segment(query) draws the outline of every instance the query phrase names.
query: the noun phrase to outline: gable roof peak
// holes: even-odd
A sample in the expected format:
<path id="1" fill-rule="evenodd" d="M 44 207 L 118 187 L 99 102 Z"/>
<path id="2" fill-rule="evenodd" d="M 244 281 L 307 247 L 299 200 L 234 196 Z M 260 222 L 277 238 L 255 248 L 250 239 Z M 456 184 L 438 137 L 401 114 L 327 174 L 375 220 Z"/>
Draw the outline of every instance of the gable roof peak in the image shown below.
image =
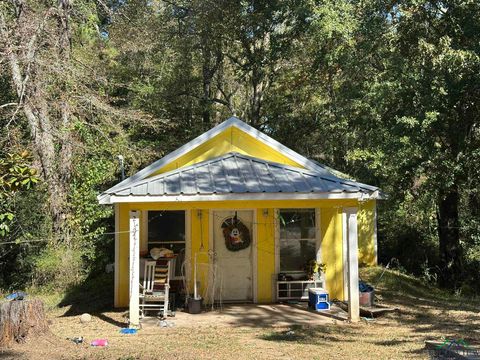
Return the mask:
<path id="1" fill-rule="evenodd" d="M 271 148 L 283 154 L 297 163 L 309 170 L 314 171 L 327 177 L 331 177 L 332 173 L 323 166 L 312 161 L 294 151 L 262 132 L 249 125 L 235 116 L 231 117 L 177 149 L 160 159 L 154 162 L 123 181 L 112 187 L 98 196 L 99 201 L 108 196 L 108 193 L 125 187 L 136 182 L 146 178 L 168 164 L 196 148 L 229 128 L 234 127 L 242 131 L 265 144 Z"/>

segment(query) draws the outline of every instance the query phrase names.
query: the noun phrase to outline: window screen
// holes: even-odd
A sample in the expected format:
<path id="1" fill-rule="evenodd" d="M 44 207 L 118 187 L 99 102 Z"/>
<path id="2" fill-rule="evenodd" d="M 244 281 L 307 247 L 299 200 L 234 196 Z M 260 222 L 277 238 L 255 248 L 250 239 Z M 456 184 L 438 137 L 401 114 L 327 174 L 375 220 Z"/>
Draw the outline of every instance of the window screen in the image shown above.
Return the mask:
<path id="1" fill-rule="evenodd" d="M 309 261 L 316 259 L 316 236 L 315 209 L 286 209 L 280 211 L 280 272 L 300 272 L 305 271 L 306 266 Z"/>
<path id="2" fill-rule="evenodd" d="M 174 275 L 176 277 L 181 276 L 181 269 L 182 265 L 185 260 L 185 211 L 148 211 L 148 251 L 154 247 L 161 247 L 171 249 L 176 255 Z"/>

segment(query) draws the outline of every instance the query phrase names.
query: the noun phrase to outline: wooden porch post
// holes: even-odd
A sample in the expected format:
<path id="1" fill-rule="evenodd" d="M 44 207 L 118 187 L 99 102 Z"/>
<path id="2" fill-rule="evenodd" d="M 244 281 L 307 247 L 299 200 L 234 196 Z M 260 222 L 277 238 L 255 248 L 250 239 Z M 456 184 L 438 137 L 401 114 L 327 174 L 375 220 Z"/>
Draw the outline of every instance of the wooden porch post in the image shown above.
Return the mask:
<path id="1" fill-rule="evenodd" d="M 140 282 L 139 271 L 140 263 L 139 259 L 140 253 L 140 211 L 129 211 L 129 229 L 130 233 L 129 240 L 129 327 L 139 327 L 139 280 Z"/>
<path id="2" fill-rule="evenodd" d="M 357 225 L 357 208 L 345 208 L 347 237 L 347 255 L 348 277 L 347 281 L 348 283 L 348 300 L 349 320 L 352 322 L 358 322 L 360 318 L 359 303 L 359 292 L 358 257 L 358 248 Z"/>

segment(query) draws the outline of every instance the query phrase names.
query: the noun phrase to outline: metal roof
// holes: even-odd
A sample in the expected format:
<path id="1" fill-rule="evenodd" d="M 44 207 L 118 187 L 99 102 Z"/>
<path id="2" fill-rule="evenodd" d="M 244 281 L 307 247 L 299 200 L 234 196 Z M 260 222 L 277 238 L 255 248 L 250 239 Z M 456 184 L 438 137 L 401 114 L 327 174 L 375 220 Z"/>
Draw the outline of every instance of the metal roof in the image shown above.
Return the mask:
<path id="1" fill-rule="evenodd" d="M 167 164 L 175 160 L 229 128 L 234 127 L 239 129 L 256 139 L 260 140 L 273 149 L 275 149 L 306 168 L 318 171 L 328 175 L 329 173 L 323 166 L 308 159 L 292 150 L 270 137 L 235 117 L 231 117 L 222 123 L 209 130 L 196 138 L 160 159 L 139 171 L 130 177 L 117 184 L 108 190 L 99 195 L 98 198 L 101 203 L 106 203 L 103 198 L 107 196 L 109 192 L 123 188 L 140 180 L 145 179 L 153 173 L 160 169 Z"/>
<path id="2" fill-rule="evenodd" d="M 332 173 L 326 175 L 325 170 L 319 171 L 294 167 L 268 161 L 236 153 L 229 153 L 222 156 L 145 179 L 139 180 L 120 188 L 107 190 L 104 194 L 117 197 L 136 196 L 149 196 L 162 197 L 174 195 L 193 195 L 263 193 L 290 193 L 360 193 L 371 194 L 379 188 L 336 177 Z"/>

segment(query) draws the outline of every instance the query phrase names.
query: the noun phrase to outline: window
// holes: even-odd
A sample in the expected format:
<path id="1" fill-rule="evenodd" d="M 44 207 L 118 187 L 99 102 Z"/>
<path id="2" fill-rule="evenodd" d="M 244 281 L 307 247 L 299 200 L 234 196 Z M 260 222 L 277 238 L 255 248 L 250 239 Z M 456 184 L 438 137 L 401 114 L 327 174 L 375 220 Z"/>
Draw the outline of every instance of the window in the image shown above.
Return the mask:
<path id="1" fill-rule="evenodd" d="M 317 258 L 317 252 L 315 214 L 315 209 L 285 209 L 280 211 L 279 215 L 280 219 L 280 272 L 304 272 L 308 262 Z"/>
<path id="2" fill-rule="evenodd" d="M 161 247 L 171 249 L 176 255 L 175 268 L 173 274 L 174 277 L 180 277 L 182 264 L 185 260 L 185 211 L 148 211 L 148 251 L 155 247 Z"/>

